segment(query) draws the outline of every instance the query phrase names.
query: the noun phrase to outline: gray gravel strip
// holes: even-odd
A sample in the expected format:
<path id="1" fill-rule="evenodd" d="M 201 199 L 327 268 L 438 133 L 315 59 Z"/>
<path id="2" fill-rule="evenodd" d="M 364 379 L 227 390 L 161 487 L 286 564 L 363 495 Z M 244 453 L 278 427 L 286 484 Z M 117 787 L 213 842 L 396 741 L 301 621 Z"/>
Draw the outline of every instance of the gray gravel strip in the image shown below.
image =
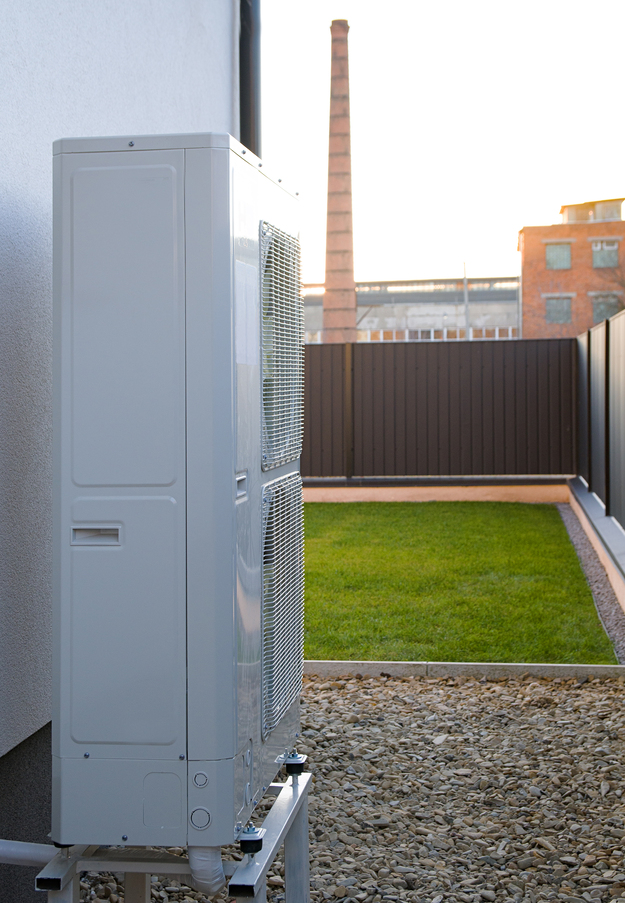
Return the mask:
<path id="1" fill-rule="evenodd" d="M 625 663 L 625 614 L 617 600 L 604 568 L 571 506 L 567 504 L 558 504 L 557 506 L 570 538 L 577 552 L 583 570 L 592 592 L 598 614 L 606 632 L 613 645 L 618 662 Z"/>

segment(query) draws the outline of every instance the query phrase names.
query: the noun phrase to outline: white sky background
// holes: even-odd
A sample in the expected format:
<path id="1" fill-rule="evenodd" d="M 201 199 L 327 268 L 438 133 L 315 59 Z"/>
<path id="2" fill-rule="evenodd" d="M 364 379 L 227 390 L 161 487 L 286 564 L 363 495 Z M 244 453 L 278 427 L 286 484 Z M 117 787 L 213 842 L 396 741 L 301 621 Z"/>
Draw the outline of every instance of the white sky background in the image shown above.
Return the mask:
<path id="1" fill-rule="evenodd" d="M 625 195 L 625 119 L 622 100 L 625 1 L 607 0 L 597 5 L 585 0 L 485 0 L 438 2 L 415 0 L 262 0 L 262 148 L 267 167 L 300 192 L 302 218 L 303 282 L 323 282 L 324 271 L 330 71 L 330 23 L 339 17 L 349 20 L 349 36 L 355 273 L 357 281 L 460 277 L 466 260 L 468 276 L 518 275 L 517 231 L 523 226 L 560 223 L 560 205 Z"/>

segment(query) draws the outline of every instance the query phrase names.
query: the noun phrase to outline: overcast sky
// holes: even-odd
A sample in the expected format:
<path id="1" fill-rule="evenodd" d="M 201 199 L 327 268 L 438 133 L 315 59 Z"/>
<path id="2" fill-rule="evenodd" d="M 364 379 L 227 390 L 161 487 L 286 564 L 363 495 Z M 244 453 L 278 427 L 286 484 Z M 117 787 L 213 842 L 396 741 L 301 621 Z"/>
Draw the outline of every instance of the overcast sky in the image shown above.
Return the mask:
<path id="1" fill-rule="evenodd" d="M 300 192 L 302 216 L 303 279 L 308 282 L 324 280 L 325 225 L 330 77 L 330 22 L 337 17 L 349 20 L 355 274 L 357 280 L 459 277 L 465 260 L 469 276 L 518 275 L 517 232 L 523 226 L 560 222 L 560 205 L 625 195 L 625 118 L 623 114 L 623 44 L 625 40 L 625 1 L 607 0 L 599 4 L 576 0 L 483 0 L 440 2 L 411 0 L 261 0 L 262 46 L 263 157 L 267 166 Z"/>

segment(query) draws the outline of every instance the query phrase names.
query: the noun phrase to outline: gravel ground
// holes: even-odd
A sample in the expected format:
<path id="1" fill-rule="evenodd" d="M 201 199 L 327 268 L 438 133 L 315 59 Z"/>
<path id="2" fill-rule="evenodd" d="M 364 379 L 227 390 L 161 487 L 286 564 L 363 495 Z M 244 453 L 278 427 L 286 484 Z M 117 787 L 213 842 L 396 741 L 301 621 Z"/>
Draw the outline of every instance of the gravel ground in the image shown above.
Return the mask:
<path id="1" fill-rule="evenodd" d="M 311 809 L 312 900 L 321 901 L 349 896 L 363 903 L 390 900 L 428 901 L 563 900 L 572 903 L 600 901 L 625 895 L 625 871 L 622 858 L 625 817 L 621 786 L 621 761 L 625 737 L 624 692 L 622 682 L 593 680 L 584 683 L 526 679 L 494 682 L 380 678 L 306 683 L 303 734 L 316 778 Z"/>
<path id="2" fill-rule="evenodd" d="M 625 614 L 617 600 L 604 568 L 583 529 L 575 513 L 568 504 L 558 504 L 557 506 L 572 542 L 577 552 L 583 570 L 592 592 L 598 614 L 613 645 L 619 663 L 625 663 Z"/>

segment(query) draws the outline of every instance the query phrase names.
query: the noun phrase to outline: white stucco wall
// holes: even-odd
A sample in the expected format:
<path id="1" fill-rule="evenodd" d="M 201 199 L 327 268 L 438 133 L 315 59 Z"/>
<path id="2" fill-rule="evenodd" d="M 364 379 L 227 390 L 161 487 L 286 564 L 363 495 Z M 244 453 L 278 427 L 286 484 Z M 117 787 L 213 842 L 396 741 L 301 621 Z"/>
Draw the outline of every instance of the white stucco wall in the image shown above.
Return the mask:
<path id="1" fill-rule="evenodd" d="M 238 136 L 238 0 L 11 0 L 0 5 L 0 756 L 42 726 L 50 719 L 51 447 L 51 143 L 58 137 L 208 131 L 227 131 Z"/>

